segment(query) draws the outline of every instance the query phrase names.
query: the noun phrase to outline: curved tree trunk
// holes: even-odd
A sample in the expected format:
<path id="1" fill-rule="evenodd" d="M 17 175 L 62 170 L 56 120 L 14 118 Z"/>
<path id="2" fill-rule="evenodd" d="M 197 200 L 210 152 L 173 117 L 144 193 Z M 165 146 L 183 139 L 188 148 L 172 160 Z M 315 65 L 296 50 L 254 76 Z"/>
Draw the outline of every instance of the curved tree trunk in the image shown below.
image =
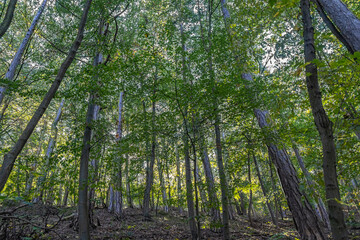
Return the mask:
<path id="1" fill-rule="evenodd" d="M 303 19 L 303 27 L 305 62 L 309 64 L 306 65 L 306 80 L 310 103 L 315 123 L 321 139 L 323 154 L 323 166 L 325 186 L 327 202 L 332 233 L 335 240 L 344 240 L 348 238 L 348 235 L 345 223 L 344 215 L 342 210 L 341 199 L 337 177 L 336 164 L 337 166 L 336 149 L 333 135 L 332 124 L 326 113 L 323 106 L 320 88 L 318 81 L 317 66 L 312 61 L 316 59 L 314 36 L 314 31 L 311 18 L 309 0 L 301 0 L 301 7 Z M 332 7 L 337 7 L 336 12 L 344 11 L 341 6 L 338 6 L 334 3 L 333 3 Z M 360 20 L 358 24 L 360 30 Z M 359 41 L 360 39 L 360 32 L 359 32 Z M 335 2 L 337 1 L 327 1 L 330 2 Z M 347 23 L 351 26 L 350 22 Z"/>

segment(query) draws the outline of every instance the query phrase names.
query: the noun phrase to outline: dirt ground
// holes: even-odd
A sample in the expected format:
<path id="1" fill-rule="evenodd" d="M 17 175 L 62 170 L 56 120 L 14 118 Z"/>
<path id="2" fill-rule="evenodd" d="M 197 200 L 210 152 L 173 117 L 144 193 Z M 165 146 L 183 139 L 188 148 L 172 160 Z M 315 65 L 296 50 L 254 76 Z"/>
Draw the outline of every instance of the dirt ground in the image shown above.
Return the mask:
<path id="1" fill-rule="evenodd" d="M 180 214 L 175 210 L 165 213 L 161 211 L 153 212 L 151 221 L 144 221 L 141 209 L 134 208 L 132 209 L 128 208 L 124 210 L 123 218 L 119 220 L 112 214 L 108 213 L 106 209 L 94 209 L 94 227 L 91 231 L 91 239 L 97 240 L 138 239 L 145 240 L 149 239 L 170 240 L 191 239 L 187 219 L 186 213 Z M 50 239 L 58 240 L 73 239 L 78 239 L 78 234 L 76 228 L 76 208 L 59 208 L 42 205 L 29 205 L 20 208 L 16 207 L 9 210 L 0 212 L 0 240 L 5 239 L 13 240 Z M 269 219 L 257 217 L 254 220 L 253 226 L 251 226 L 246 216 L 238 216 L 230 222 L 232 239 L 270 239 L 274 240 L 279 239 L 299 239 L 292 222 L 290 218 L 279 221 L 279 227 L 274 226 Z M 201 239 L 213 240 L 217 239 L 221 239 L 221 233 L 211 231 L 204 216 L 201 220 Z M 350 227 L 351 239 L 360 239 L 360 224 L 354 224 Z M 18 208 L 14 212 L 10 213 L 14 208 Z"/>

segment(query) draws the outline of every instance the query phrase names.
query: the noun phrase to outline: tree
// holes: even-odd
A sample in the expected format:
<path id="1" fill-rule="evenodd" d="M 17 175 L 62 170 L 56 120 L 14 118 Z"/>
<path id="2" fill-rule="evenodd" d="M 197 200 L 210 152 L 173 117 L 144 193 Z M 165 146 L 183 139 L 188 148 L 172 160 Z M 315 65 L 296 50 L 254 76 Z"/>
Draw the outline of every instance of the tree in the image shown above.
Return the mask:
<path id="1" fill-rule="evenodd" d="M 304 40 L 304 48 L 306 67 L 306 79 L 308 92 L 315 123 L 321 139 L 323 150 L 323 165 L 327 204 L 329 209 L 329 216 L 334 239 L 347 239 L 347 232 L 341 204 L 341 200 L 337 178 L 336 164 L 337 166 L 336 149 L 332 129 L 333 123 L 331 122 L 324 109 L 322 101 L 321 92 L 318 80 L 317 68 L 313 61 L 316 60 L 316 54 L 314 39 L 314 30 L 312 26 L 310 11 L 310 2 L 307 0 L 301 0 L 301 7 L 303 19 L 303 26 L 304 30 L 303 34 Z"/>
<path id="2" fill-rule="evenodd" d="M 82 41 L 86 22 L 88 14 L 91 4 L 92 0 L 88 0 L 85 5 L 83 14 L 80 22 L 77 36 L 66 58 L 59 69 L 58 73 L 53 83 L 29 122 L 26 127 L 22 134 L 18 140 L 9 152 L 4 156 L 4 160 L 0 170 L 0 191 L 2 191 L 14 165 L 15 161 L 17 157 L 20 153 L 33 131 L 42 116 L 49 105 L 56 92 L 60 85 L 64 77 L 67 70 L 73 61 Z"/>

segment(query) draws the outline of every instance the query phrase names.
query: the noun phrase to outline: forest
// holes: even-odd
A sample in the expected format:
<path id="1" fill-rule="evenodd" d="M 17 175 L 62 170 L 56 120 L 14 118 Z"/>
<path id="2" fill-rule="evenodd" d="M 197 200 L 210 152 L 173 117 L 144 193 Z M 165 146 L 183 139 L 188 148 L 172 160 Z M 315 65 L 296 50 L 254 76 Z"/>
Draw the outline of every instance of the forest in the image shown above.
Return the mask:
<path id="1" fill-rule="evenodd" d="M 264 239 L 341 240 L 360 239 L 360 146 L 360 4 L 357 0 L 0 0 L 0 240 L 62 239 L 225 239 Z"/>

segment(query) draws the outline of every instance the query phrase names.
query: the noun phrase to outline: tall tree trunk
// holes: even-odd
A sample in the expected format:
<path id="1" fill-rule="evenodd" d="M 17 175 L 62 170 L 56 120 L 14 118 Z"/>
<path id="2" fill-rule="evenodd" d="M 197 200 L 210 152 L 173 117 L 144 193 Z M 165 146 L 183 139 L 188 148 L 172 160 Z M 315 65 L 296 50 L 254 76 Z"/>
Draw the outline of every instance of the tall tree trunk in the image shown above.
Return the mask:
<path id="1" fill-rule="evenodd" d="M 30 193 L 32 186 L 34 177 L 34 173 L 36 172 L 37 165 L 37 161 L 35 158 L 35 161 L 32 166 L 31 169 L 31 173 L 30 171 L 29 177 L 26 184 L 25 193 L 25 197 L 28 197 Z M 40 155 L 42 151 L 43 139 L 46 129 L 47 122 L 45 121 L 41 131 L 40 133 L 38 150 L 37 151 L 36 158 L 40 158 Z"/>
<path id="2" fill-rule="evenodd" d="M 64 103 L 65 99 L 62 99 L 62 100 L 57 111 L 56 117 L 55 118 L 51 126 L 51 131 L 45 156 L 46 162 L 46 172 L 44 176 L 39 181 L 39 195 L 32 201 L 35 202 L 42 201 L 43 193 L 44 189 L 44 185 L 48 176 L 51 180 L 52 178 L 53 172 L 51 169 L 50 159 L 53 151 L 54 150 L 57 137 L 58 131 L 57 125 L 60 120 L 63 110 L 62 110 Z M 50 189 L 49 193 L 52 194 L 52 192 Z M 54 186 L 50 184 L 51 188 Z M 50 177 L 49 174 L 49 170 L 50 172 Z"/>
<path id="3" fill-rule="evenodd" d="M 12 21 L 14 14 L 14 13 L 16 6 L 18 0 L 10 0 L 10 1 L 7 8 L 5 16 L 1 24 L 0 25 L 0 38 L 2 38 L 4 34 L 5 34 L 9 27 Z"/>
<path id="4" fill-rule="evenodd" d="M 176 164 L 176 169 L 177 189 L 178 207 L 180 214 L 182 214 L 182 193 L 181 176 L 180 158 L 179 156 L 178 145 L 176 145 Z"/>
<path id="5" fill-rule="evenodd" d="M 167 196 L 166 191 L 164 180 L 164 175 L 162 163 L 161 164 L 158 156 L 157 161 L 158 170 L 160 185 L 160 190 L 163 201 L 164 207 L 164 211 L 167 212 L 168 212 L 167 200 Z"/>
<path id="6" fill-rule="evenodd" d="M 319 7 L 323 9 L 336 26 L 341 35 L 346 41 L 351 48 L 353 52 L 360 52 L 360 21 L 347 7 L 341 0 L 312 0 L 319 5 Z M 339 38 L 340 42 L 341 40 L 338 35 L 335 36 Z"/>
<path id="7" fill-rule="evenodd" d="M 186 104 L 183 111 L 179 105 L 179 108 L 183 115 L 183 140 L 184 146 L 185 166 L 186 188 L 186 195 L 188 211 L 188 218 L 191 235 L 193 240 L 197 240 L 199 237 L 199 233 L 195 219 L 194 201 L 192 180 L 191 173 L 190 155 L 189 144 L 189 136 L 190 138 L 188 127 L 188 113 L 187 109 L 189 104 Z M 185 38 L 183 24 L 181 21 L 180 26 L 181 39 L 182 53 L 182 69 L 181 67 L 183 84 L 185 85 L 189 83 L 186 76 L 186 56 L 185 58 L 186 51 Z M 196 179 L 193 180 L 196 182 Z"/>
<path id="8" fill-rule="evenodd" d="M 189 150 L 189 146 L 186 125 L 186 114 L 185 112 L 184 127 L 184 132 L 183 139 L 184 145 L 185 165 L 186 187 L 186 191 L 188 211 L 188 218 L 191 235 L 193 240 L 197 240 L 198 238 L 198 231 L 195 220 L 194 204 L 193 197 L 193 189 L 191 175 L 190 157 Z"/>
<path id="9" fill-rule="evenodd" d="M 115 195 L 114 193 L 115 201 L 114 212 L 118 219 L 121 219 L 122 215 L 122 206 L 123 202 L 122 195 L 122 162 L 121 151 L 121 147 L 122 146 L 118 146 L 118 150 L 116 166 L 116 179 L 114 180 L 115 184 Z M 122 137 L 122 133 L 123 111 L 123 97 L 124 93 L 122 92 L 121 91 L 120 95 L 118 107 L 118 120 L 116 136 L 116 141 L 118 145 L 120 145 L 120 142 Z"/>
<path id="10" fill-rule="evenodd" d="M 101 149 L 99 150 L 98 148 L 98 151 L 90 162 L 91 167 L 90 176 L 90 183 L 89 200 L 88 198 L 89 204 L 89 217 L 90 225 L 95 227 L 94 220 L 95 198 L 95 186 L 98 180 L 99 156 L 100 158 L 101 153 Z M 95 104 L 94 108 L 94 112 L 93 121 L 97 121 L 99 117 L 100 113 L 100 106 Z M 96 135 L 95 131 L 92 131 L 92 133 L 91 140 L 92 140 L 96 139 Z M 98 56 L 99 60 L 99 64 L 102 59 L 101 55 Z"/>
<path id="11" fill-rule="evenodd" d="M 28 43 L 31 38 L 32 35 L 39 20 L 46 5 L 47 1 L 48 0 L 44 0 L 38 10 L 37 14 L 36 14 L 30 27 L 18 49 L 13 59 L 5 76 L 5 78 L 9 81 L 13 81 L 17 67 L 19 66 L 21 59 Z M 5 95 L 6 88 L 7 87 L 4 86 L 0 87 L 0 105 L 1 105 Z M 13 4 L 13 8 L 15 8 L 16 1 L 12 1 L 8 4 L 10 8 Z M 1 32 L 2 25 L 0 26 L 0 30 Z M 3 35 L 0 35 L 0 39 L 1 37 Z M 12 18 L 12 13 L 11 16 Z"/>
<path id="12" fill-rule="evenodd" d="M 79 226 L 79 235 L 80 239 L 85 240 L 90 239 L 89 227 L 88 188 L 88 166 L 90 154 L 90 143 L 92 130 L 92 126 L 93 118 L 95 110 L 95 104 L 94 102 L 95 98 L 92 93 L 89 100 L 86 119 L 86 123 L 83 140 L 83 145 L 80 162 L 79 192 L 78 194 L 79 198 L 78 204 Z"/>
<path id="13" fill-rule="evenodd" d="M 167 201 L 168 203 L 166 189 L 165 185 L 164 166 L 162 162 L 161 164 L 159 157 L 157 159 L 158 171 L 159 175 L 160 187 L 162 197 L 164 206 L 164 211 L 167 212 L 169 211 L 168 206 Z M 162 141 L 163 149 L 163 155 L 165 160 L 167 161 L 167 159 L 165 156 L 166 152 L 165 154 L 166 148 L 165 143 L 166 142 Z"/>
<path id="14" fill-rule="evenodd" d="M 69 192 L 69 188 L 67 187 L 65 187 L 65 191 L 63 199 L 62 204 L 63 207 L 67 207 L 68 198 Z"/>
<path id="15" fill-rule="evenodd" d="M 229 218 L 229 208 L 228 203 L 229 205 L 228 193 L 227 184 L 224 167 L 222 159 L 222 154 L 221 139 L 219 123 L 220 123 L 220 118 L 219 116 L 215 116 L 215 125 L 214 123 L 215 131 L 216 146 L 217 154 L 217 164 L 219 172 L 220 180 L 221 195 L 222 203 L 223 228 L 223 239 L 225 240 L 230 239 Z M 216 104 L 214 104 L 215 108 Z"/>
<path id="16" fill-rule="evenodd" d="M 202 151 L 202 159 L 204 171 L 206 179 L 207 186 L 209 199 L 210 209 L 211 209 L 212 223 L 215 227 L 221 219 L 220 218 L 219 204 L 216 192 L 214 179 L 208 155 L 206 146 L 205 145 L 202 140 L 201 146 L 200 147 Z"/>
<path id="17" fill-rule="evenodd" d="M 250 224 L 250 226 L 254 226 L 252 216 L 253 203 L 252 196 L 252 187 L 251 172 L 250 155 L 249 153 L 248 156 L 248 181 L 250 185 L 249 199 L 248 216 Z"/>
<path id="18" fill-rule="evenodd" d="M 309 64 L 306 65 L 306 78 L 308 93 L 315 123 L 321 139 L 323 151 L 323 164 L 324 176 L 326 195 L 329 212 L 329 217 L 333 236 L 335 240 L 343 240 L 348 238 L 348 236 L 341 204 L 341 200 L 337 178 L 336 163 L 337 165 L 336 153 L 336 149 L 333 136 L 332 123 L 328 117 L 323 107 L 320 87 L 318 81 L 317 66 L 312 61 L 316 59 L 314 36 L 314 31 L 311 18 L 309 0 L 301 0 L 301 7 L 303 19 L 303 27 L 305 62 Z M 333 5 L 333 7 L 340 7 L 336 11 L 337 14 L 342 7 L 342 5 Z M 352 25 L 349 21 L 345 27 L 344 31 L 348 31 L 347 26 Z M 360 21 L 358 21 L 359 29 L 359 37 L 358 41 L 360 42 Z M 336 1 L 327 1 L 331 3 Z"/>
<path id="19" fill-rule="evenodd" d="M 85 27 L 89 10 L 91 5 L 92 0 L 88 0 L 85 5 L 82 17 L 81 18 L 77 36 L 65 60 L 62 64 L 54 81 L 46 95 L 44 96 L 43 100 L 37 109 L 21 135 L 18 140 L 9 152 L 4 156 L 4 160 L 0 170 L 0 192 L 2 191 L 9 176 L 14 165 L 16 159 L 31 135 L 38 122 L 46 110 L 60 85 L 64 77 L 67 70 L 73 61 L 82 41 Z"/>
<path id="20" fill-rule="evenodd" d="M 316 215 L 305 195 L 300 190 L 298 177 L 296 172 L 287 153 L 284 149 L 279 149 L 273 142 L 268 134 L 266 136 L 268 152 L 277 169 L 278 174 L 290 209 L 293 215 L 293 219 L 296 227 L 302 239 L 307 239 L 322 240 L 327 238 L 324 232 L 323 226 L 320 225 Z M 261 129 L 268 131 L 271 129 L 267 121 L 268 119 L 268 112 L 258 109 L 254 109 L 254 113 Z M 221 5 L 223 16 L 230 40 L 234 45 L 234 40 L 230 30 L 228 21 L 231 16 L 225 6 L 226 0 L 221 0 Z M 242 76 L 245 80 L 252 81 L 252 74 L 242 74 Z M 275 131 L 273 131 L 274 135 Z"/>
<path id="21" fill-rule="evenodd" d="M 318 207 L 320 214 L 319 218 L 320 217 L 326 225 L 326 226 L 330 231 L 331 229 L 331 227 L 328 213 L 327 212 L 324 204 L 320 195 L 316 190 L 319 186 L 316 185 L 307 169 L 306 168 L 302 158 L 297 147 L 296 146 L 294 142 L 293 145 L 293 149 L 294 151 L 300 167 L 305 176 L 305 178 L 309 187 L 311 188 L 311 191 L 313 191 L 315 196 L 316 197 L 319 205 L 314 207 Z"/>
<path id="22" fill-rule="evenodd" d="M 192 116 L 193 136 L 193 140 L 192 138 L 191 142 L 193 157 L 193 167 L 194 165 L 193 172 L 194 180 L 195 200 L 195 206 L 196 216 L 199 216 L 199 196 L 198 192 L 199 186 L 200 177 L 198 175 L 197 159 L 195 142 L 196 136 L 196 129 L 194 121 L 194 116 Z M 200 218 L 197 218 L 197 224 L 198 238 L 201 238 L 201 229 Z M 206 198 L 204 198 L 204 201 L 206 201 Z M 200 192 L 201 194 L 201 189 Z"/>
<path id="23" fill-rule="evenodd" d="M 222 154 L 221 136 L 220 127 L 221 118 L 219 114 L 218 102 L 217 89 L 217 84 L 215 79 L 215 75 L 213 67 L 212 56 L 212 22 L 213 2 L 209 0 L 208 7 L 208 43 L 208 47 L 204 46 L 207 51 L 207 60 L 209 72 L 210 82 L 212 85 L 212 99 L 214 123 L 215 138 L 216 144 L 216 152 L 217 164 L 219 173 L 220 181 L 221 196 L 222 208 L 222 219 L 223 227 L 222 225 L 223 239 L 225 240 L 230 239 L 229 214 L 229 203 L 227 183 L 226 178 Z"/>
<path id="24" fill-rule="evenodd" d="M 285 149 L 279 149 L 267 136 L 267 146 L 269 155 L 277 169 L 278 174 L 290 209 L 292 213 L 294 222 L 296 227 L 299 232 L 302 239 L 327 239 L 324 233 L 324 230 L 318 219 L 307 198 L 300 190 L 298 177 L 295 169 L 291 162 L 290 158 Z M 257 109 L 255 111 L 255 115 L 258 121 L 260 128 L 265 129 L 269 129 L 269 125 L 267 121 L 268 112 Z"/>
<path id="25" fill-rule="evenodd" d="M 154 98 L 152 101 L 152 132 L 151 149 L 150 162 L 147 168 L 146 173 L 146 185 L 144 194 L 143 209 L 144 220 L 149 220 L 151 219 L 150 214 L 150 195 L 153 182 L 153 169 L 155 161 L 156 147 L 156 128 L 155 124 L 156 118 L 156 103 Z M 156 93 L 156 86 L 157 76 L 155 76 L 155 79 L 153 92 L 153 96 L 155 99 Z"/>
<path id="26" fill-rule="evenodd" d="M 268 199 L 268 194 L 261 176 L 260 168 L 257 160 L 254 154 L 253 157 L 257 174 L 260 184 L 263 194 L 266 199 L 266 204 L 270 214 L 272 221 L 274 225 L 278 226 L 278 223 L 277 219 L 274 214 L 272 207 Z"/>
<path id="27" fill-rule="evenodd" d="M 109 189 L 109 195 L 108 193 L 109 197 L 108 208 L 108 212 L 112 213 L 114 210 L 114 192 L 112 184 L 110 184 Z"/>
<path id="28" fill-rule="evenodd" d="M 134 208 L 134 207 L 131 194 L 130 180 L 129 173 L 129 164 L 130 164 L 128 155 L 126 153 L 125 166 L 125 171 L 126 185 L 126 189 L 127 203 L 129 208 Z"/>

